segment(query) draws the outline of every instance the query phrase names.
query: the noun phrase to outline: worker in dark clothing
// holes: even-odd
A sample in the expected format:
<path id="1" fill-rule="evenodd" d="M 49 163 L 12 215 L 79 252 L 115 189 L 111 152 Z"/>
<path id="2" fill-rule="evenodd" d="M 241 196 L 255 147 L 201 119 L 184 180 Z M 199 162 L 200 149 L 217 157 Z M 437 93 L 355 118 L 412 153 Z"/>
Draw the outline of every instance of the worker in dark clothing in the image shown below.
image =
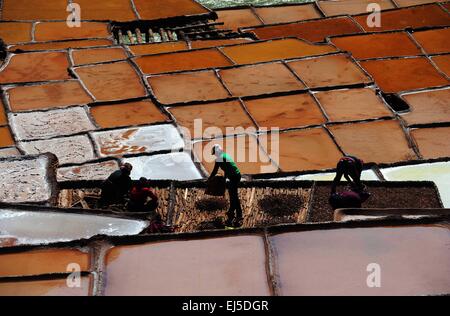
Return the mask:
<path id="1" fill-rule="evenodd" d="M 230 198 L 230 207 L 227 213 L 227 218 L 226 225 L 238 227 L 242 225 L 242 211 L 239 199 L 238 190 L 238 186 L 240 182 L 241 178 L 241 174 L 239 169 L 236 164 L 233 160 L 228 154 L 224 152 L 220 146 L 216 144 L 212 149 L 212 154 L 215 155 L 216 159 L 214 168 L 210 176 L 210 179 L 216 175 L 219 168 L 223 170 L 225 176 L 229 181 L 229 185 L 228 190 Z"/>
<path id="2" fill-rule="evenodd" d="M 148 180 L 143 177 L 139 179 L 136 185 L 133 186 L 130 192 L 129 198 L 130 198 L 128 205 L 128 210 L 136 212 L 152 212 L 156 210 L 158 206 L 158 197 L 152 188 L 149 187 Z"/>
<path id="3" fill-rule="evenodd" d="M 332 193 L 329 202 L 334 210 L 341 208 L 361 208 L 363 203 L 370 197 L 370 193 L 362 191 L 353 190 L 349 191 L 346 191 L 338 193 Z"/>
<path id="4" fill-rule="evenodd" d="M 336 170 L 336 175 L 333 181 L 331 193 L 336 193 L 336 189 L 343 175 L 347 181 L 357 190 L 362 190 L 364 186 L 362 184 L 360 180 L 364 162 L 360 159 L 356 157 L 352 156 L 345 156 L 340 159 L 337 165 Z"/>
<path id="5" fill-rule="evenodd" d="M 99 207 L 105 207 L 114 204 L 122 203 L 126 194 L 127 194 L 131 188 L 132 182 L 130 176 L 133 167 L 130 163 L 126 163 L 121 165 L 119 170 L 114 172 L 103 182 L 102 187 L 101 197 L 99 201 Z"/>

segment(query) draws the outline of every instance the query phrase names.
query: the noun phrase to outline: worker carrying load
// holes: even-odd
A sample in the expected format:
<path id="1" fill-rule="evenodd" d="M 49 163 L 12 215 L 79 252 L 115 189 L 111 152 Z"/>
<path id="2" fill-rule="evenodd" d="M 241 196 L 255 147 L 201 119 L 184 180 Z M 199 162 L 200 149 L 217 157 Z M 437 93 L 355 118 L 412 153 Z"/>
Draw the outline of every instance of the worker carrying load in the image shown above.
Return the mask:
<path id="1" fill-rule="evenodd" d="M 370 197 L 370 193 L 363 191 L 353 190 L 349 190 L 351 191 L 346 191 L 338 193 L 332 193 L 329 199 L 329 202 L 333 209 L 334 210 L 342 208 L 361 208 L 363 203 Z"/>
<path id="2" fill-rule="evenodd" d="M 339 161 L 336 168 L 336 175 L 333 181 L 331 193 L 336 193 L 336 189 L 343 175 L 355 190 L 362 191 L 364 187 L 360 180 L 364 162 L 360 159 L 356 157 L 352 156 L 343 156 Z"/>
<path id="3" fill-rule="evenodd" d="M 106 207 L 110 205 L 115 204 L 123 203 L 125 195 L 127 195 L 132 185 L 130 175 L 133 168 L 131 164 L 125 163 L 120 166 L 120 169 L 114 172 L 102 183 L 101 192 L 101 197 L 99 201 L 99 207 Z"/>
<path id="4" fill-rule="evenodd" d="M 217 173 L 219 168 L 223 170 L 225 177 L 229 180 L 229 184 L 228 189 L 230 200 L 230 205 L 229 209 L 227 213 L 227 217 L 226 226 L 233 226 L 238 227 L 242 225 L 242 211 L 239 199 L 238 190 L 238 186 L 240 182 L 241 178 L 241 174 L 239 169 L 236 164 L 230 156 L 222 150 L 221 146 L 216 144 L 212 149 L 211 154 L 216 157 L 215 161 L 215 165 L 213 170 L 208 180 L 211 181 L 215 177 Z"/>
<path id="5" fill-rule="evenodd" d="M 142 177 L 139 180 L 132 188 L 129 195 L 128 210 L 135 212 L 153 212 L 157 209 L 158 205 L 158 197 L 154 191 L 149 185 L 149 181 L 146 178 Z"/>

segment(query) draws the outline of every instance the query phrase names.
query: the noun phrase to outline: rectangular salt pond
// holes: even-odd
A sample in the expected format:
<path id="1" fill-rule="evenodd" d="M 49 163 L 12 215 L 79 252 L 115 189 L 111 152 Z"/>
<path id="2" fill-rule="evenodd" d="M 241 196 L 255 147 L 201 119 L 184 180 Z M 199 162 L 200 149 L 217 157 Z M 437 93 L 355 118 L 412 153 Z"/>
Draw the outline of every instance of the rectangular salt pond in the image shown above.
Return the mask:
<path id="1" fill-rule="evenodd" d="M 8 238 L 12 239 L 14 245 L 29 245 L 44 244 L 90 238 L 96 235 L 121 236 L 138 234 L 149 225 L 146 221 L 131 220 L 104 216 L 74 214 L 72 213 L 62 213 L 39 211 L 40 212 L 4 209 L 0 211 L 0 240 L 4 239 Z M 3 246 L 0 241 L 0 247 Z"/>
<path id="2" fill-rule="evenodd" d="M 450 189 L 449 185 L 450 179 L 450 162 L 438 162 L 436 163 L 431 163 L 415 165 L 397 167 L 381 169 L 381 171 L 386 179 L 390 181 L 434 181 L 438 187 L 444 207 L 446 208 L 450 208 Z"/>
<path id="3" fill-rule="evenodd" d="M 135 154 L 147 152 L 154 152 L 168 150 L 181 150 L 184 146 L 184 142 L 178 131 L 173 125 L 166 124 L 164 125 L 159 125 L 133 128 L 113 130 L 98 132 L 93 132 L 92 135 L 101 156 L 105 157 L 110 156 L 115 156 L 129 154 Z"/>
<path id="4" fill-rule="evenodd" d="M 280 288 L 280 295 L 360 295 L 364 296 L 393 295 L 435 295 L 450 292 L 449 264 L 450 256 L 449 248 L 450 236 L 448 228 L 432 225 L 389 227 L 379 227 L 321 230 L 277 234 L 269 238 L 275 253 L 275 270 Z M 373 273 L 374 262 L 381 270 L 381 287 L 369 287 L 367 281 Z"/>

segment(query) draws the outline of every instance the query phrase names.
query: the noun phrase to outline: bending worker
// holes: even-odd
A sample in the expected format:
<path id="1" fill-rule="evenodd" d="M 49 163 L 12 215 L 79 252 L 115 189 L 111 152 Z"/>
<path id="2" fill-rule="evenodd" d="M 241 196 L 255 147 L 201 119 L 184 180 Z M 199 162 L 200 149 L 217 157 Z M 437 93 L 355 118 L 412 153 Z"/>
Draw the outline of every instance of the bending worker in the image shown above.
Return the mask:
<path id="1" fill-rule="evenodd" d="M 101 197 L 99 201 L 99 207 L 105 207 L 114 204 L 123 202 L 124 197 L 129 191 L 132 185 L 132 181 L 130 177 L 131 172 L 133 167 L 130 163 L 125 163 L 119 167 L 121 168 L 114 172 L 103 182 L 102 186 Z"/>
<path id="2" fill-rule="evenodd" d="M 355 190 L 363 190 L 363 186 L 360 180 L 364 162 L 360 159 L 356 157 L 352 156 L 345 156 L 340 159 L 337 165 L 336 169 L 336 175 L 333 181 L 331 193 L 336 193 L 336 189 L 343 175 L 347 181 L 353 186 Z"/>
<path id="3" fill-rule="evenodd" d="M 210 176 L 210 179 L 216 175 L 220 167 L 224 172 L 225 177 L 229 180 L 229 185 L 228 189 L 230 198 L 230 206 L 229 210 L 227 214 L 227 219 L 226 226 L 232 226 L 232 225 L 237 227 L 242 225 L 242 211 L 239 199 L 238 192 L 238 186 L 240 182 L 241 178 L 241 174 L 239 169 L 236 164 L 230 156 L 222 150 L 221 146 L 216 144 L 212 149 L 211 154 L 216 156 L 215 164 L 214 168 Z"/>
<path id="4" fill-rule="evenodd" d="M 129 195 L 130 199 L 128 203 L 128 208 L 130 211 L 141 212 L 153 212 L 157 209 L 158 205 L 158 197 L 154 191 L 149 185 L 149 181 L 146 178 L 142 177 L 139 180 L 132 188 Z"/>

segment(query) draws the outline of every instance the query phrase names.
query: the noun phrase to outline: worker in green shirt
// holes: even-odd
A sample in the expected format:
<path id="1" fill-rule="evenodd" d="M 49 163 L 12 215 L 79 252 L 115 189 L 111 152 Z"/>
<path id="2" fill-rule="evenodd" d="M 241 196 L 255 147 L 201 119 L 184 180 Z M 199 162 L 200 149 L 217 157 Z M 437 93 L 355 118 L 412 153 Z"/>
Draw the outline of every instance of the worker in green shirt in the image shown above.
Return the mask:
<path id="1" fill-rule="evenodd" d="M 221 146 L 216 144 L 212 149 L 211 153 L 216 157 L 215 165 L 213 170 L 210 176 L 210 178 L 214 177 L 217 173 L 219 168 L 223 170 L 226 178 L 229 179 L 229 185 L 228 189 L 230 198 L 230 206 L 229 210 L 227 214 L 227 219 L 226 226 L 232 226 L 232 225 L 237 227 L 242 225 L 242 211 L 239 199 L 238 190 L 238 186 L 240 182 L 241 178 L 241 174 L 239 169 L 236 164 L 230 156 L 222 150 Z"/>

